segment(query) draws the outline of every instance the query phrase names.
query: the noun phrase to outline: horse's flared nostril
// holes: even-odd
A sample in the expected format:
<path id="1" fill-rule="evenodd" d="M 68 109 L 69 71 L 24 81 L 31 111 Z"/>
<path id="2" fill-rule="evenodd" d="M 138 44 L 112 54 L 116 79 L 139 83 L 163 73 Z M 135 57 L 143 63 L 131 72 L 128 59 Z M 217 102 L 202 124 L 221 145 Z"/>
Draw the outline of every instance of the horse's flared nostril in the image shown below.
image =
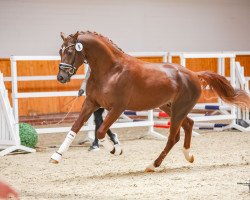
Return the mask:
<path id="1" fill-rule="evenodd" d="M 62 81 L 64 79 L 63 76 L 59 75 L 58 74 L 57 79 L 58 81 Z"/>

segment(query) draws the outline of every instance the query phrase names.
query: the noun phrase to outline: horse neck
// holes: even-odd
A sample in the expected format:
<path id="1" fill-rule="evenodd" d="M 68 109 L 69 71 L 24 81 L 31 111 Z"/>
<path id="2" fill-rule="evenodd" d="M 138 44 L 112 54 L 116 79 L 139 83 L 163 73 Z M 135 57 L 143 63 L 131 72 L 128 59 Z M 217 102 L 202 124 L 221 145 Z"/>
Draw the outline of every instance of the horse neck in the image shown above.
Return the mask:
<path id="1" fill-rule="evenodd" d="M 86 52 L 86 57 L 92 72 L 95 76 L 100 78 L 111 70 L 115 65 L 117 58 L 117 52 L 112 50 L 109 45 L 108 45 L 101 41 L 95 38 L 92 38 L 87 41 L 88 42 L 85 41 L 87 51 Z"/>

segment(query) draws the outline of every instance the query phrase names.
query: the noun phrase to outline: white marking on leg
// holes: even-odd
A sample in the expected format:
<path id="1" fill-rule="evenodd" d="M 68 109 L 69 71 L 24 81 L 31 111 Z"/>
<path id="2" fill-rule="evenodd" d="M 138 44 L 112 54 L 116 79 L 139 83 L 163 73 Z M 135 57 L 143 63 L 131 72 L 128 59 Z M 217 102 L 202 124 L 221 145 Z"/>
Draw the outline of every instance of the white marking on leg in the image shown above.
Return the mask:
<path id="1" fill-rule="evenodd" d="M 152 164 L 148 165 L 145 171 L 148 172 L 154 172 L 155 170 L 155 168 L 154 163 L 150 163 Z"/>
<path id="2" fill-rule="evenodd" d="M 189 149 L 183 148 L 183 153 L 187 161 L 191 162 L 191 164 L 194 160 L 194 156 L 189 153 Z"/>

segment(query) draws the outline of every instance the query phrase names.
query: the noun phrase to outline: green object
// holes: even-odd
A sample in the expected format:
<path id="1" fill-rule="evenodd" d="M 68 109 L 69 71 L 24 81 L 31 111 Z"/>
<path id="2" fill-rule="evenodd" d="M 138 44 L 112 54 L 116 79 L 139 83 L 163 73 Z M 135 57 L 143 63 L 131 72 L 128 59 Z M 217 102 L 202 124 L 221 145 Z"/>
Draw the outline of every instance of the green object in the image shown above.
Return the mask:
<path id="1" fill-rule="evenodd" d="M 19 123 L 19 132 L 21 143 L 21 145 L 28 147 L 33 148 L 36 146 L 38 139 L 38 135 L 36 131 L 30 124 L 24 123 Z"/>

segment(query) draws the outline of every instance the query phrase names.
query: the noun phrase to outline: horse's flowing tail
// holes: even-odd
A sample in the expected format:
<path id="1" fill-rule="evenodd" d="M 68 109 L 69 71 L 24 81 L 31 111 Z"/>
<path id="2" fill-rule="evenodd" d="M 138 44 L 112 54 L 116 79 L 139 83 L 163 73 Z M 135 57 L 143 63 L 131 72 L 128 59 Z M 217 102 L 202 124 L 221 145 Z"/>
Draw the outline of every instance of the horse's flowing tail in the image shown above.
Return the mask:
<path id="1" fill-rule="evenodd" d="M 238 89 L 234 89 L 228 80 L 224 77 L 215 73 L 206 71 L 201 71 L 203 72 L 197 72 L 197 74 L 200 80 L 201 80 L 202 86 L 205 86 L 209 85 L 211 89 L 215 91 L 222 100 L 230 104 L 231 104 L 235 105 L 239 107 L 246 108 L 244 107 L 250 108 L 250 98 L 248 94 L 243 90 Z"/>

